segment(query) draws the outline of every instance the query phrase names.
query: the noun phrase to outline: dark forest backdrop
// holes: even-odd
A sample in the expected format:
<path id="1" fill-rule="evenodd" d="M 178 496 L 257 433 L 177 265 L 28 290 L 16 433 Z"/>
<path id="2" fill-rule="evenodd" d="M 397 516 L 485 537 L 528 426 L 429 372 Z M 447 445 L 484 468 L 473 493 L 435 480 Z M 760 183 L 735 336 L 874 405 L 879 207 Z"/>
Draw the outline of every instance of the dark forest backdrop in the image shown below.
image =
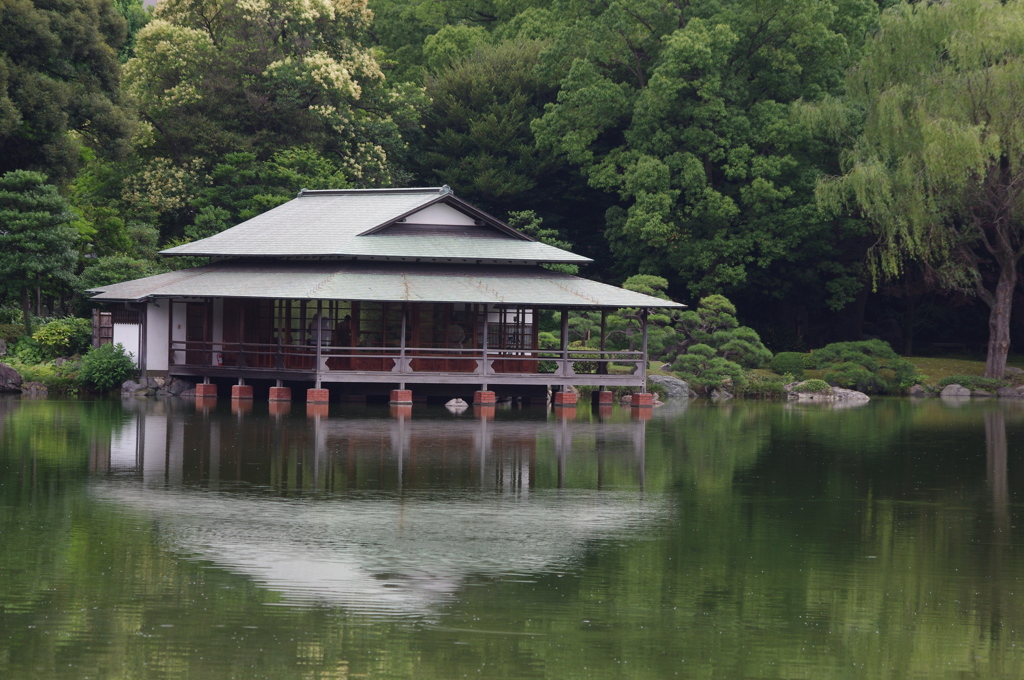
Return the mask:
<path id="1" fill-rule="evenodd" d="M 0 302 L 9 323 L 31 314 L 85 313 L 87 287 L 193 264 L 157 257 L 159 248 L 212 234 L 292 198 L 299 189 L 450 184 L 458 195 L 503 219 L 510 213 L 597 261 L 582 274 L 617 284 L 638 273 L 665 277 L 670 297 L 691 304 L 712 293 L 725 294 L 772 351 L 806 351 L 832 341 L 881 337 L 902 353 L 987 348 L 993 317 L 1006 325 L 1013 347 L 1024 347 L 1024 288 L 1018 276 L 1023 224 L 1017 187 L 1024 151 L 1024 6 L 979 0 L 910 4 L 853 0 L 164 0 L 152 12 L 136 0 L 0 0 Z"/>

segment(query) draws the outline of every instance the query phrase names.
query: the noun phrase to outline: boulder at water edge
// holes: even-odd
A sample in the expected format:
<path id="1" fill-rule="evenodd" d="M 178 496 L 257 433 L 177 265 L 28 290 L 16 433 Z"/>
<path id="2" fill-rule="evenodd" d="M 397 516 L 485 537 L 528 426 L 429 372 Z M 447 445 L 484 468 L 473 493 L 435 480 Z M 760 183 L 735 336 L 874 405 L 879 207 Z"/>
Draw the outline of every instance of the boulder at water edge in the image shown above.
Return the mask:
<path id="1" fill-rule="evenodd" d="M 871 398 L 865 393 L 855 390 L 838 387 L 830 387 L 826 390 L 814 391 L 800 391 L 799 387 L 810 381 L 802 381 L 784 386 L 790 400 L 807 401 L 842 402 L 850 404 L 868 402 Z"/>
<path id="2" fill-rule="evenodd" d="M 19 373 L 13 368 L 0 362 L 0 392 L 21 392 L 22 379 Z"/>
<path id="3" fill-rule="evenodd" d="M 648 383 L 659 385 L 665 388 L 666 392 L 666 399 L 689 399 L 692 392 L 687 382 L 673 376 L 653 375 L 648 375 Z"/>
<path id="4" fill-rule="evenodd" d="M 34 397 L 44 397 L 48 395 L 48 389 L 42 382 L 28 382 L 21 385 L 21 389 L 23 396 Z"/>
<path id="5" fill-rule="evenodd" d="M 971 391 L 967 388 L 955 383 L 944 387 L 940 393 L 940 397 L 951 397 L 966 398 L 971 396 Z"/>

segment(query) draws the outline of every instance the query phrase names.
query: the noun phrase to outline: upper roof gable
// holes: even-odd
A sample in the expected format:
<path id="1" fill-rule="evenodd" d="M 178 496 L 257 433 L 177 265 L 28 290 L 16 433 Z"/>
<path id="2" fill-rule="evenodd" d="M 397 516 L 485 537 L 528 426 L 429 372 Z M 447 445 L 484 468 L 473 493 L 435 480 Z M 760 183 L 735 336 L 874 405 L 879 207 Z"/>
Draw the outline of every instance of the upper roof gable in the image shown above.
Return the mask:
<path id="1" fill-rule="evenodd" d="M 211 237 L 165 250 L 163 254 L 222 257 L 340 257 L 409 260 L 544 262 L 590 262 L 588 258 L 538 242 L 454 195 L 447 186 L 430 188 L 350 190 L 303 190 L 297 198 Z"/>

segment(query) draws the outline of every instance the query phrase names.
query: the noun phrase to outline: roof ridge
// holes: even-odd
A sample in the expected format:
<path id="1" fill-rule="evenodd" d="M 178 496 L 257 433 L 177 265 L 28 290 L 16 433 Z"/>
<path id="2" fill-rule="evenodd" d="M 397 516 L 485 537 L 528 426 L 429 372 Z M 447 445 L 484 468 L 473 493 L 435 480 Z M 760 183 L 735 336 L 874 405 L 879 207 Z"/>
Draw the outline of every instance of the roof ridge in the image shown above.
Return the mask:
<path id="1" fill-rule="evenodd" d="M 359 189 L 329 189 L 313 190 L 304 188 L 299 191 L 298 197 L 322 195 L 360 195 L 383 194 L 415 194 L 422 193 L 427 194 L 432 193 L 444 195 L 453 193 L 448 184 L 438 187 L 381 188 Z"/>

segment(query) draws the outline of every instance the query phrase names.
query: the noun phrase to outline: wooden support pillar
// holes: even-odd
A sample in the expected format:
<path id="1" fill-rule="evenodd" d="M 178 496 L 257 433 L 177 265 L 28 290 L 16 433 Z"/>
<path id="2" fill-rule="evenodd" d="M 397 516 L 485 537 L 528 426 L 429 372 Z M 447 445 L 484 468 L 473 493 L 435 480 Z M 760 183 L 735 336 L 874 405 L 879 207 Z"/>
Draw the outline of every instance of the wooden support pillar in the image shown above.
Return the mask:
<path id="1" fill-rule="evenodd" d="M 607 310 L 602 308 L 601 312 L 600 331 L 599 346 L 601 353 L 598 373 L 606 374 L 609 372 L 606 360 L 607 358 L 605 353 L 606 345 L 606 332 Z M 606 385 L 600 385 L 597 394 L 601 394 L 605 393 L 607 389 Z M 609 395 L 609 404 L 611 402 Z"/>
<path id="2" fill-rule="evenodd" d="M 642 323 L 642 385 L 643 391 L 646 392 L 647 388 L 648 356 L 648 324 L 649 308 L 644 308 L 640 311 Z"/>
<path id="3" fill-rule="evenodd" d="M 316 345 L 316 365 L 315 363 L 316 378 L 315 389 L 319 390 L 321 387 L 321 364 L 324 326 L 322 312 L 322 301 L 317 299 L 317 311 L 315 317 L 316 329 L 311 333 Z"/>
<path id="4" fill-rule="evenodd" d="M 481 370 L 485 377 L 480 390 L 484 392 L 488 391 L 488 386 L 486 378 L 488 371 L 488 305 L 484 304 L 483 306 L 482 327 L 483 331 L 482 344 L 482 359 Z M 474 403 L 485 403 L 476 401 L 476 397 L 474 397 Z M 495 403 L 492 401 L 487 403 Z"/>
<path id="5" fill-rule="evenodd" d="M 399 372 L 404 373 L 406 369 L 406 343 L 407 323 L 408 303 L 402 303 L 402 308 L 400 338 L 400 355 L 398 368 Z M 406 392 L 406 386 L 404 382 L 400 382 L 399 391 Z M 394 390 L 392 396 L 392 403 L 406 403 L 404 402 L 394 402 Z M 409 392 L 409 399 L 411 404 L 411 392 Z"/>
<path id="6" fill-rule="evenodd" d="M 568 308 L 561 309 L 561 317 L 560 332 L 561 336 L 560 341 L 561 360 L 560 364 L 562 371 L 562 375 L 567 375 L 569 367 L 567 349 L 568 351 Z M 568 385 L 562 384 L 562 391 L 568 391 Z"/>

